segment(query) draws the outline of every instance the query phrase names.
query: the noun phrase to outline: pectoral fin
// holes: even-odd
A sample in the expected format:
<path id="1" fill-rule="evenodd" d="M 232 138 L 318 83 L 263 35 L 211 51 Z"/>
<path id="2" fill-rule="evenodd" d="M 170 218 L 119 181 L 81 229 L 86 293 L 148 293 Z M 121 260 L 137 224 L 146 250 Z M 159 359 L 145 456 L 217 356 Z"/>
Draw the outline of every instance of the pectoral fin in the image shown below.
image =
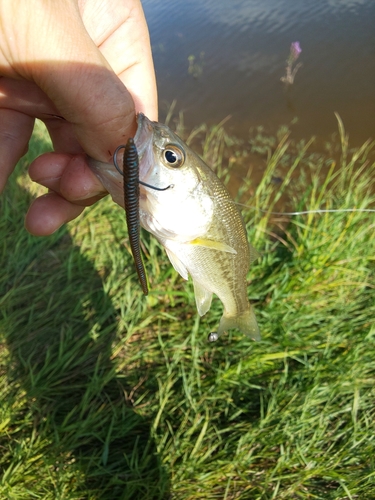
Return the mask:
<path id="1" fill-rule="evenodd" d="M 167 248 L 165 248 L 170 261 L 175 270 L 180 274 L 183 279 L 188 280 L 188 272 L 185 266 L 180 260 L 172 251 Z"/>
<path id="2" fill-rule="evenodd" d="M 226 244 L 222 242 L 207 239 L 201 238 L 197 238 L 193 240 L 188 243 L 192 245 L 200 246 L 225 252 L 235 254 L 237 254 L 237 251 L 233 248 Z"/>
<path id="3" fill-rule="evenodd" d="M 193 279 L 194 290 L 197 309 L 200 316 L 203 316 L 210 308 L 212 300 L 212 293 L 208 290 L 200 283 Z"/>

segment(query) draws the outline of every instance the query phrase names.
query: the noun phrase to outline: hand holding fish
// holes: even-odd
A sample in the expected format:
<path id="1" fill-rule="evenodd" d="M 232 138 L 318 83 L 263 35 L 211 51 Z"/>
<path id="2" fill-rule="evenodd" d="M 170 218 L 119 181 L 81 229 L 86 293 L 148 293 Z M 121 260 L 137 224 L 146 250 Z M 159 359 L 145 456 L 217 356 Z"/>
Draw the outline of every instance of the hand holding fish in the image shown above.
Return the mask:
<path id="1" fill-rule="evenodd" d="M 30 166 L 30 175 L 33 180 L 49 188 L 51 192 L 33 202 L 26 219 L 26 228 L 36 235 L 50 234 L 64 223 L 78 216 L 85 205 L 89 205 L 107 193 L 87 165 L 83 151 L 102 161 L 109 161 L 116 146 L 135 133 L 135 108 L 157 119 L 156 87 L 147 27 L 139 0 L 56 0 L 52 2 L 21 0 L 15 2 L 0 0 L 0 190 L 3 188 L 16 163 L 25 152 L 31 135 L 35 117 L 44 121 L 52 139 L 55 152 L 43 155 Z"/>

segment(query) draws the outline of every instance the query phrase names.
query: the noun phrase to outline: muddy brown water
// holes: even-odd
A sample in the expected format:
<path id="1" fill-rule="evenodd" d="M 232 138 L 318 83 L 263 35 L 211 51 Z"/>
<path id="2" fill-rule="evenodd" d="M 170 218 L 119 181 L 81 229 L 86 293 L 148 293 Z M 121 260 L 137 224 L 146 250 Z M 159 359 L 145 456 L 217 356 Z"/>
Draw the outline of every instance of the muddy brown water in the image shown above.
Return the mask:
<path id="1" fill-rule="evenodd" d="M 150 32 L 158 85 L 161 121 L 165 116 L 165 111 L 172 100 L 177 100 L 176 109 L 183 110 L 186 126 L 192 127 L 203 122 L 214 125 L 230 114 L 232 119 L 225 126 L 227 130 L 246 139 L 250 126 L 263 125 L 273 133 L 281 125 L 290 123 L 294 138 L 308 138 L 314 135 L 324 141 L 338 130 L 334 112 L 340 113 L 352 145 L 359 145 L 369 137 L 375 137 L 375 0 L 321 0 L 292 2 L 287 0 L 142 0 Z M 294 84 L 286 88 L 280 79 L 285 73 L 285 62 L 289 53 L 290 43 L 299 40 L 302 52 L 298 60 L 302 65 L 295 77 Z"/>

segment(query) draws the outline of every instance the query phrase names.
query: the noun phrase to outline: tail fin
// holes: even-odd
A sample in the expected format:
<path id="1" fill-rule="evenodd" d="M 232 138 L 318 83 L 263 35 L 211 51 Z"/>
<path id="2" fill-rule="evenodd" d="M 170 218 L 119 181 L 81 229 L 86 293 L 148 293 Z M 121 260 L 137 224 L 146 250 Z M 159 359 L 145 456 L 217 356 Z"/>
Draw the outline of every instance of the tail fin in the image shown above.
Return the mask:
<path id="1" fill-rule="evenodd" d="M 210 340 L 216 340 L 225 332 L 230 329 L 236 328 L 246 335 L 250 337 L 254 340 L 260 340 L 261 338 L 259 329 L 255 315 L 252 307 L 249 303 L 249 309 L 239 315 L 235 316 L 227 317 L 224 313 L 220 321 L 219 327 L 217 333 L 210 333 Z"/>

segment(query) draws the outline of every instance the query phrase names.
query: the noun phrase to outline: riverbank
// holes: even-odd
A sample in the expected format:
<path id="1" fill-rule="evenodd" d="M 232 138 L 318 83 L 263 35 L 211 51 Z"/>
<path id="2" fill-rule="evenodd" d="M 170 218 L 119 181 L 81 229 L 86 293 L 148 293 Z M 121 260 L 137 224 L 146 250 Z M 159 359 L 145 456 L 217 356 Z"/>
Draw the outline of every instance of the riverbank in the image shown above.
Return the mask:
<path id="1" fill-rule="evenodd" d="M 39 128 L 29 152 L 21 162 L 1 199 L 0 232 L 1 236 L 0 407 L 0 497 L 12 499 L 224 499 L 342 499 L 375 497 L 374 481 L 375 313 L 375 213 L 362 211 L 374 208 L 375 163 L 373 142 L 351 151 L 344 129 L 339 120 L 339 141 L 324 153 L 310 153 L 309 141 L 289 145 L 286 129 L 276 140 L 261 135 L 243 150 L 221 127 L 196 129 L 188 140 L 201 145 L 204 157 L 228 183 L 233 165 L 244 165 L 251 154 L 268 164 L 264 174 L 254 183 L 250 167 L 238 184 L 237 200 L 241 203 L 250 241 L 263 255 L 250 268 L 248 294 L 255 308 L 263 339 L 257 344 L 234 330 L 213 344 L 207 342 L 208 332 L 215 330 L 223 310 L 217 298 L 203 319 L 196 314 L 192 284 L 184 282 L 174 271 L 156 240 L 143 231 L 142 237 L 151 295 L 143 297 L 132 263 L 123 211 L 107 198 L 84 212 L 83 216 L 48 238 L 31 237 L 23 228 L 23 218 L 35 189 L 29 186 L 25 172 L 29 161 L 49 145 Z M 284 216 L 272 214 L 285 192 L 291 211 L 324 209 L 341 211 Z M 287 173 L 279 176 L 278 166 L 287 166 Z"/>

